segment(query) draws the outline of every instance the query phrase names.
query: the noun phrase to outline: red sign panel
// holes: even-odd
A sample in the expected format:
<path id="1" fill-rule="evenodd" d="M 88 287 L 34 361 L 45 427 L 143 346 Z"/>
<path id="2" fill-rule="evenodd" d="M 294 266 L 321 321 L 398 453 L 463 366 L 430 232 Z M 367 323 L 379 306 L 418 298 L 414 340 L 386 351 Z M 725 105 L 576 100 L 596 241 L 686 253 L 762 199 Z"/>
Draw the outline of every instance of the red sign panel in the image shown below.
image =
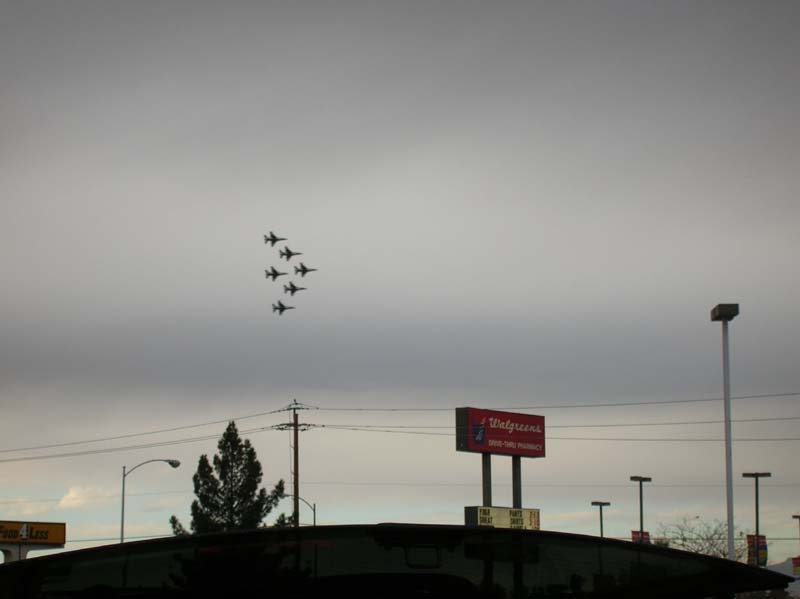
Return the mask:
<path id="1" fill-rule="evenodd" d="M 768 549 L 765 535 L 758 535 L 758 547 L 756 550 L 756 536 L 751 534 L 747 534 L 748 560 L 748 565 L 767 566 Z"/>
<path id="2" fill-rule="evenodd" d="M 643 532 L 638 530 L 631 531 L 632 540 L 634 543 L 651 544 L 650 534 L 647 530 Z"/>
<path id="3" fill-rule="evenodd" d="M 545 429 L 543 416 L 470 408 L 456 408 L 456 450 L 463 451 L 529 457 L 545 457 Z"/>

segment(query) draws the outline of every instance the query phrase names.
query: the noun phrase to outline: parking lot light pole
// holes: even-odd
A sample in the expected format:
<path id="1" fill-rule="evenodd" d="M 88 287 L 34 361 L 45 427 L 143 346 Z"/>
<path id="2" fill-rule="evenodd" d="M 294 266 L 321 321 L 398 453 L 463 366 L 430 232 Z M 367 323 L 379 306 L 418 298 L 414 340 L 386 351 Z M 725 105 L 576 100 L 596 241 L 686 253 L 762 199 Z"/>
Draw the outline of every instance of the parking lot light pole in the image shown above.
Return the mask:
<path id="1" fill-rule="evenodd" d="M 611 505 L 610 502 L 602 501 L 592 501 L 591 505 L 599 507 L 600 534 L 600 537 L 603 538 L 604 536 L 603 519 L 603 507 Z"/>
<path id="2" fill-rule="evenodd" d="M 749 472 L 741 474 L 745 478 L 750 478 L 754 479 L 755 485 L 755 527 L 756 543 L 758 546 L 759 530 L 760 530 L 759 523 L 759 479 L 764 478 L 771 477 L 771 472 Z"/>
<path id="3" fill-rule="evenodd" d="M 727 556 L 729 560 L 735 560 L 734 535 L 733 481 L 730 390 L 729 346 L 728 323 L 739 314 L 739 304 L 719 304 L 711 310 L 711 322 L 722 321 L 722 348 L 723 368 L 725 448 L 726 478 L 727 533 Z"/>
<path id="4" fill-rule="evenodd" d="M 643 483 L 652 481 L 652 477 L 638 476 L 631 476 L 630 480 L 634 482 L 638 482 L 639 486 L 639 496 L 640 518 L 640 542 L 643 543 L 644 542 L 643 511 Z"/>

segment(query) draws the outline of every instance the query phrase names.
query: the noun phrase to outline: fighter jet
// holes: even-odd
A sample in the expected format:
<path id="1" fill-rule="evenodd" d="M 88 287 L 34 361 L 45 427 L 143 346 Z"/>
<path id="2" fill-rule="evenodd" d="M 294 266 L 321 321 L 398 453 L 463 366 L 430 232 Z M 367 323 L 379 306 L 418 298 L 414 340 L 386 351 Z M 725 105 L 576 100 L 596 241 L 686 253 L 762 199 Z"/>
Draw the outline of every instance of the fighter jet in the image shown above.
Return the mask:
<path id="1" fill-rule="evenodd" d="M 285 285 L 283 286 L 284 290 L 284 293 L 290 293 L 291 296 L 294 296 L 295 293 L 300 290 L 305 290 L 306 288 L 297 286 L 292 282 L 290 282 L 289 285 Z"/>
<path id="2" fill-rule="evenodd" d="M 287 239 L 285 238 L 280 238 L 275 235 L 271 230 L 269 236 L 265 235 L 264 236 L 264 241 L 266 245 L 266 243 L 270 243 L 273 248 L 277 242 L 280 241 L 284 241 Z"/>
<path id="3" fill-rule="evenodd" d="M 279 256 L 281 257 L 285 257 L 287 261 L 287 262 L 294 256 L 298 255 L 302 255 L 302 253 L 298 252 L 294 252 L 290 250 L 290 249 L 287 245 L 283 250 L 279 250 Z"/>
<path id="4" fill-rule="evenodd" d="M 277 311 L 279 315 L 282 315 L 284 311 L 292 309 L 295 309 L 295 307 L 285 305 L 279 300 L 276 304 L 272 304 L 273 313 Z"/>
<path id="5" fill-rule="evenodd" d="M 300 266 L 295 266 L 294 269 L 296 274 L 300 274 L 302 277 L 306 277 L 304 276 L 309 272 L 315 271 L 319 270 L 315 268 L 310 268 L 306 267 L 301 261 Z"/>
<path id="6" fill-rule="evenodd" d="M 271 277 L 274 282 L 276 280 L 278 276 L 282 276 L 288 274 L 285 272 L 280 272 L 276 270 L 274 266 L 269 269 L 265 270 L 265 274 L 266 278 L 270 279 Z"/>

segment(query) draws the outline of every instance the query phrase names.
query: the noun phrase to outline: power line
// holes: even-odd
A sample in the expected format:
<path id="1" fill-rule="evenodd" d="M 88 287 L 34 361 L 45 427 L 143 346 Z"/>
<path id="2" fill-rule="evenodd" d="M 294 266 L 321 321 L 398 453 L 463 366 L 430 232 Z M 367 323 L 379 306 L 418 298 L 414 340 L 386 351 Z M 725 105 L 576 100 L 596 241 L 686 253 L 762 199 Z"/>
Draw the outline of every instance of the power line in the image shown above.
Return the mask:
<path id="1" fill-rule="evenodd" d="M 499 410 L 531 410 L 585 408 L 614 407 L 623 407 L 691 403 L 722 401 L 721 396 L 720 397 L 706 398 L 636 402 L 620 402 L 548 405 L 528 406 L 509 406 L 495 408 Z M 320 407 L 319 410 L 324 411 L 371 412 L 430 412 L 453 411 L 455 407 L 441 408 L 360 408 L 338 407 Z M 790 393 L 782 393 L 738 396 L 730 398 L 735 400 L 750 399 L 785 398 L 800 396 L 800 392 L 792 392 Z"/>
<path id="2" fill-rule="evenodd" d="M 618 438 L 596 437 L 567 437 L 547 436 L 545 440 L 576 441 L 651 442 L 723 442 L 723 438 L 658 438 L 654 437 L 640 438 Z M 320 425 L 320 427 L 338 430 L 345 430 L 357 432 L 377 432 L 395 434 L 401 434 L 454 437 L 456 433 L 443 433 L 419 431 L 396 430 L 373 428 L 364 428 L 355 426 L 339 425 Z M 732 439 L 737 442 L 779 442 L 800 441 L 800 437 L 782 437 L 780 438 L 744 438 Z"/>
<path id="3" fill-rule="evenodd" d="M 218 435 L 206 435 L 195 437 L 141 444 L 81 451 L 0 459 L 0 463 L 12 463 L 103 454 L 184 444 L 216 439 Z M 598 437 L 566 437 L 548 436 L 546 440 L 567 441 L 640 442 L 720 442 L 724 439 L 714 438 L 620 438 Z M 355 432 L 364 432 L 429 436 L 440 436 L 453 437 L 454 433 L 444 433 L 407 430 L 396 430 L 343 425 L 326 425 L 304 424 L 308 428 L 321 428 L 335 430 L 345 430 Z M 789 442 L 800 441 L 799 437 L 762 438 L 743 438 L 733 439 L 737 442 Z M 250 434 L 276 430 L 286 430 L 285 424 L 242 430 L 241 434 Z"/>
<path id="4" fill-rule="evenodd" d="M 277 413 L 283 410 L 274 410 L 272 411 L 242 416 L 235 418 L 230 418 L 174 427 L 160 429 L 149 431 L 97 438 L 92 439 L 26 447 L 9 449 L 0 449 L 0 454 L 35 450 L 48 449 L 115 440 L 125 439 L 190 429 L 213 425 L 214 424 L 227 423 L 232 420 L 239 421 Z"/>
<path id="5" fill-rule="evenodd" d="M 0 449 L 0 454 L 49 449 L 125 439 L 174 432 L 218 424 L 249 419 L 276 414 L 285 411 L 286 407 L 258 413 L 148 431 L 82 440 L 15 448 Z M 543 406 L 523 406 L 498 408 L 507 410 L 514 409 L 523 410 L 628 406 L 662 405 L 667 404 L 705 402 L 721 400 L 721 398 L 701 398 L 682 400 L 668 400 L 652 402 L 625 402 L 598 404 L 574 404 Z M 303 405 L 304 409 L 314 409 L 322 411 L 381 412 L 406 412 L 423 411 L 450 412 L 456 408 L 344 408 L 339 407 L 325 408 Z M 672 423 L 612 424 L 604 425 L 551 425 L 547 428 L 608 427 L 617 426 L 658 426 L 700 424 L 714 424 L 721 421 L 696 421 L 698 422 Z M 766 394 L 732 397 L 732 399 L 748 399 L 781 398 L 800 396 L 800 391 L 790 393 Z M 733 422 L 746 422 L 800 419 L 800 417 L 790 417 L 782 419 L 738 419 Z M 393 425 L 383 428 L 398 428 Z M 0 459 L 0 464 L 8 461 Z M 417 428 L 430 428 L 428 427 L 413 427 Z"/>
<path id="6" fill-rule="evenodd" d="M 426 482 L 390 481 L 307 481 L 303 484 L 318 486 L 376 486 L 425 487 L 479 487 L 483 484 L 479 481 L 458 483 L 450 482 Z M 543 488 L 619 488 L 632 489 L 630 483 L 528 483 L 521 486 L 530 489 Z M 648 487 L 671 488 L 715 488 L 726 487 L 725 483 L 648 483 Z M 800 487 L 800 482 L 796 483 L 774 483 L 767 486 L 774 488 L 789 488 Z M 512 487 L 511 483 L 496 482 L 492 486 L 501 487 Z M 734 484 L 738 488 L 752 489 L 752 485 L 742 484 Z"/>
<path id="7" fill-rule="evenodd" d="M 48 459 L 72 457 L 112 453 L 141 449 L 145 449 L 183 444 L 215 439 L 219 437 L 218 435 L 207 435 L 202 436 L 166 441 L 143 444 L 72 452 L 10 458 L 1 459 L 0 463 L 8 463 L 43 460 Z M 277 426 L 281 425 L 263 427 L 254 429 L 242 430 L 240 434 L 249 434 L 275 430 Z"/>
<path id="8" fill-rule="evenodd" d="M 605 428 L 628 427 L 665 426 L 677 426 L 715 424 L 723 424 L 724 420 L 701 420 L 699 421 L 665 422 L 633 423 L 578 424 L 554 425 L 548 424 L 546 429 L 567 428 Z M 346 425 L 325 425 L 328 426 L 353 426 L 365 429 L 372 428 L 395 429 L 442 429 L 453 430 L 453 425 L 386 425 L 364 424 L 350 424 Z M 773 418 L 754 418 L 734 419 L 731 421 L 735 423 L 756 422 L 777 422 L 793 420 L 800 420 L 800 416 L 793 417 Z"/>
<path id="9" fill-rule="evenodd" d="M 387 487 L 446 488 L 476 488 L 481 486 L 481 481 L 469 482 L 421 482 L 399 481 L 304 481 L 303 485 L 349 487 L 358 486 Z M 627 483 L 544 483 L 528 483 L 521 486 L 527 489 L 558 488 L 623 488 L 628 489 L 632 487 Z M 718 488 L 725 487 L 725 483 L 651 483 L 647 487 L 660 488 L 685 489 L 708 488 Z M 7 505 L 59 503 L 64 497 L 55 498 L 0 498 L 0 505 Z M 147 497 L 169 495 L 193 495 L 193 490 L 182 490 L 155 491 L 126 494 L 126 497 Z M 87 495 L 81 499 L 88 503 L 120 499 L 120 494 Z M 774 483 L 760 486 L 763 488 L 795 488 L 800 487 L 799 483 Z M 496 482 L 494 487 L 512 487 L 511 483 Z M 736 488 L 752 489 L 752 485 L 746 484 L 735 484 Z"/>

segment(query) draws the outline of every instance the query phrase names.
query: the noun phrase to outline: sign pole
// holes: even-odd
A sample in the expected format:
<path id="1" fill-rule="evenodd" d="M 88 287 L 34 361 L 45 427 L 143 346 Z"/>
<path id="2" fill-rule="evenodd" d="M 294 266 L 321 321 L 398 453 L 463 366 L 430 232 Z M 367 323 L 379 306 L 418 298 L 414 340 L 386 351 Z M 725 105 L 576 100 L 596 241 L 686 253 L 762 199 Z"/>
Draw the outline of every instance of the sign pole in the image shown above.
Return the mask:
<path id="1" fill-rule="evenodd" d="M 521 457 L 515 454 L 512 458 L 512 507 L 516 509 L 522 508 L 521 470 Z"/>
<path id="2" fill-rule="evenodd" d="M 488 507 L 492 506 L 491 454 L 489 453 L 482 453 L 482 476 L 483 498 L 482 505 Z"/>

